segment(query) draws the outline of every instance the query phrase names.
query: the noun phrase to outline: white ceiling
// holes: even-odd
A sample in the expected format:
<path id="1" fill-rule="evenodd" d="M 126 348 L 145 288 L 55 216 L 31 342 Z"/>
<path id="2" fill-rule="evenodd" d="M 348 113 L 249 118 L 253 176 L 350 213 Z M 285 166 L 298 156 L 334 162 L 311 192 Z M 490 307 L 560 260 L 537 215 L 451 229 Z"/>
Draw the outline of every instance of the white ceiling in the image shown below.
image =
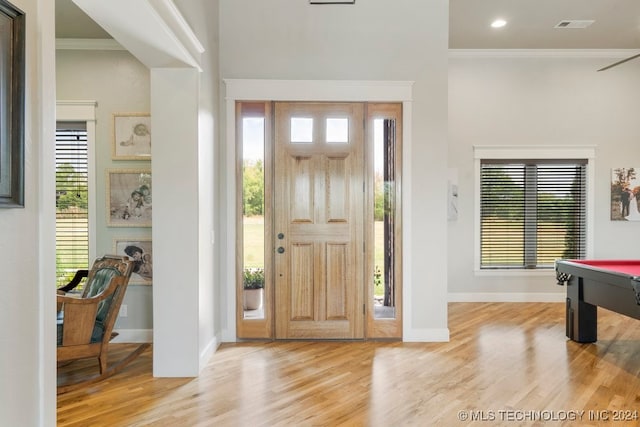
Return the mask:
<path id="1" fill-rule="evenodd" d="M 455 49 L 640 49 L 640 0 L 450 0 L 450 36 L 449 47 Z M 109 38 L 108 34 L 83 13 L 71 0 L 56 0 L 56 38 Z M 585 29 L 555 29 L 554 26 L 563 20 L 595 20 L 594 24 Z M 496 18 L 503 18 L 509 22 L 503 29 L 490 29 L 490 23 Z M 354 7 L 352 6 L 321 6 L 325 7 Z"/>
<path id="2" fill-rule="evenodd" d="M 459 49 L 640 49 L 640 0 L 450 0 L 450 32 L 449 47 Z M 584 29 L 557 29 L 553 26 L 564 20 L 596 20 L 592 25 Z M 505 19 L 508 23 L 503 29 L 490 29 L 490 23 L 497 18 Z"/>

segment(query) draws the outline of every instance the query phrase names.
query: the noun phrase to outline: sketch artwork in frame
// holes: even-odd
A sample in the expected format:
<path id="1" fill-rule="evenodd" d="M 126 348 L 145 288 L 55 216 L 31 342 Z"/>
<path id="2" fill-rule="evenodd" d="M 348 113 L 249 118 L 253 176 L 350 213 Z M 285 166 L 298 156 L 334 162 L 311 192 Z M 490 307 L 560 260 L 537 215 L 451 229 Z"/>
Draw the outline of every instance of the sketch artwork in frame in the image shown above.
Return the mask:
<path id="1" fill-rule="evenodd" d="M 106 173 L 107 201 L 107 225 L 118 227 L 149 227 L 152 223 L 152 194 L 151 169 L 107 169 Z"/>
<path id="2" fill-rule="evenodd" d="M 0 0 L 0 208 L 7 208 L 24 207 L 24 196 L 25 106 L 25 14 L 6 0 Z"/>
<path id="3" fill-rule="evenodd" d="M 151 130 L 150 115 L 147 113 L 115 113 L 113 116 L 113 129 L 112 158 L 115 160 L 151 160 Z"/>
<path id="4" fill-rule="evenodd" d="M 611 194 L 611 220 L 620 221 L 640 221 L 640 211 L 639 207 L 640 193 L 640 177 L 636 176 L 640 169 L 639 167 L 621 167 L 612 169 Z"/>
<path id="5" fill-rule="evenodd" d="M 114 238 L 113 249 L 115 254 L 128 257 L 134 261 L 134 265 L 132 274 L 130 278 L 130 284 L 152 285 L 153 270 L 152 243 L 151 239 L 119 238 Z"/>

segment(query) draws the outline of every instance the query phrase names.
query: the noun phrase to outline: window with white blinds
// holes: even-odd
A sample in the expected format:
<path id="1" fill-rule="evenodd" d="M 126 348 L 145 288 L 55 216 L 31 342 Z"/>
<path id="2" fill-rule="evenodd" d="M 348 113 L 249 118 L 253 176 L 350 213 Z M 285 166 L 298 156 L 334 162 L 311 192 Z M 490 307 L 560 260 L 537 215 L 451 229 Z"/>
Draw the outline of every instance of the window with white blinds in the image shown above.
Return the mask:
<path id="1" fill-rule="evenodd" d="M 575 259 L 584 258 L 586 254 L 586 160 L 491 160 L 483 159 L 481 163 L 480 208 L 480 269 L 534 269 L 553 268 L 555 259 Z"/>
<path id="2" fill-rule="evenodd" d="M 66 284 L 73 276 L 78 269 L 88 269 L 89 238 L 88 209 L 88 159 L 86 122 L 58 122 L 56 132 L 56 265 L 57 287 Z"/>

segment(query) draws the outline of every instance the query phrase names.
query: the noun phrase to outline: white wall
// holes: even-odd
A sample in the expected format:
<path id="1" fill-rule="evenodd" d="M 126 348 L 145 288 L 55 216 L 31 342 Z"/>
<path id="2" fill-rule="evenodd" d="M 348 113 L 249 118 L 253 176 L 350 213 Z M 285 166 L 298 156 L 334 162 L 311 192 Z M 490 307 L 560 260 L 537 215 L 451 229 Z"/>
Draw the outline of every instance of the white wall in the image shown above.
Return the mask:
<path id="1" fill-rule="evenodd" d="M 54 290 L 49 285 L 55 281 L 55 259 L 51 255 L 54 251 L 55 186 L 54 148 L 44 142 L 53 140 L 55 125 L 55 54 L 53 12 L 53 3 L 34 0 L 13 0 L 15 5 L 26 13 L 26 64 L 25 191 L 25 207 L 18 209 L 0 209 L 0 270 L 2 274 L 2 297 L 0 301 L 0 322 L 3 326 L 0 338 L 0 425 L 17 426 L 55 425 L 55 321 L 55 307 Z"/>
<path id="2" fill-rule="evenodd" d="M 153 235 L 155 260 L 154 265 L 155 284 L 154 289 L 154 376 L 197 376 L 199 364 L 199 319 L 198 302 L 199 294 L 198 193 L 198 101 L 196 96 L 198 88 L 198 71 L 193 69 L 170 69 L 152 68 L 151 73 L 152 128 L 155 136 L 152 146 L 154 191 L 154 220 Z"/>
<path id="3" fill-rule="evenodd" d="M 149 70 L 126 50 L 93 50 L 93 46 L 99 43 L 66 43 L 65 46 L 74 46 L 73 49 L 58 49 L 56 53 L 56 87 L 58 100 L 89 100 L 96 101 L 96 143 L 94 148 L 96 181 L 94 186 L 96 194 L 96 256 L 112 253 L 114 239 L 140 239 L 151 238 L 151 228 L 131 227 L 108 227 L 106 207 L 106 169 L 151 169 L 150 161 L 112 160 L 113 113 L 150 113 Z M 138 338 L 150 336 L 153 325 L 152 296 L 153 286 L 129 284 L 123 303 L 127 305 L 128 316 L 118 318 L 116 328 L 123 337 Z M 142 336 L 138 336 L 143 331 L 148 331 Z"/>
<path id="4" fill-rule="evenodd" d="M 511 56 L 505 53 L 478 52 L 465 55 L 452 53 L 449 70 L 449 167 L 456 170 L 459 186 L 459 219 L 449 223 L 449 291 L 454 299 L 469 299 L 469 294 L 476 294 L 474 299 L 504 300 L 523 298 L 529 300 L 543 300 L 556 293 L 557 301 L 563 300 L 565 289 L 556 285 L 553 271 L 545 275 L 497 276 L 479 276 L 474 273 L 474 174 L 473 145 L 591 145 L 596 147 L 594 196 L 595 210 L 593 233 L 595 258 L 638 258 L 633 237 L 640 231 L 640 224 L 610 220 L 610 195 L 611 169 L 617 167 L 631 167 L 640 165 L 640 122 L 638 118 L 640 99 L 637 95 L 640 84 L 640 62 L 631 62 L 605 72 L 595 71 L 616 59 L 575 54 L 564 58 L 557 53 L 523 52 Z"/>
<path id="5" fill-rule="evenodd" d="M 245 0 L 221 0 L 220 5 L 220 62 L 221 78 L 245 79 L 370 80 L 414 80 L 412 109 L 413 127 L 409 130 L 412 142 L 412 155 L 405 160 L 403 183 L 405 206 L 411 224 L 411 239 L 403 260 L 404 285 L 411 298 L 405 301 L 404 340 L 435 340 L 448 339 L 446 311 L 446 250 L 447 241 L 446 230 L 447 76 L 448 2 L 441 0 L 428 2 L 371 0 L 356 2 L 355 6 L 335 5 L 314 6 L 305 1 L 289 0 L 272 0 L 268 2 Z M 234 218 L 224 218 L 227 227 L 234 227 Z"/>
<path id="6" fill-rule="evenodd" d="M 216 164 L 219 143 L 218 108 L 219 93 L 218 36 L 218 2 L 207 0 L 196 4 L 191 0 L 175 2 L 199 40 L 207 47 L 201 58 L 201 64 L 204 71 L 199 75 L 198 150 L 198 164 L 199 252 L 199 345 L 201 370 L 210 353 L 219 345 L 221 328 L 220 317 L 220 281 L 215 279 L 219 269 L 219 245 L 215 244 L 215 228 L 218 223 L 219 191 L 220 184 L 217 175 L 219 171 Z"/>
<path id="7" fill-rule="evenodd" d="M 152 123 L 156 137 L 152 148 L 154 180 L 156 184 L 154 199 L 154 255 L 159 254 L 154 263 L 155 275 L 160 278 L 154 290 L 154 376 L 197 376 L 218 344 L 217 334 L 220 328 L 216 323 L 216 297 L 214 240 L 216 176 L 215 160 L 217 87 L 217 3 L 204 1 L 175 3 L 197 41 L 193 45 L 202 45 L 204 50 L 198 59 L 203 72 L 193 67 L 168 68 L 151 65 L 151 97 Z"/>

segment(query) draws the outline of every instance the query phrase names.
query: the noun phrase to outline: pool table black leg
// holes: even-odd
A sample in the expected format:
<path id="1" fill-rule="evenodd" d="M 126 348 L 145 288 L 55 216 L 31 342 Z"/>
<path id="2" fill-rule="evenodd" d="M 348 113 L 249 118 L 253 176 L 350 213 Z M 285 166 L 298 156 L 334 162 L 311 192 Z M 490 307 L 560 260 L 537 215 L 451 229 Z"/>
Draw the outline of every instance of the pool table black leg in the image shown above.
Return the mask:
<path id="1" fill-rule="evenodd" d="M 585 302 L 583 299 L 582 279 L 574 276 L 567 282 L 566 319 L 566 336 L 572 340 L 582 343 L 591 343 L 597 341 L 597 306 Z"/>

